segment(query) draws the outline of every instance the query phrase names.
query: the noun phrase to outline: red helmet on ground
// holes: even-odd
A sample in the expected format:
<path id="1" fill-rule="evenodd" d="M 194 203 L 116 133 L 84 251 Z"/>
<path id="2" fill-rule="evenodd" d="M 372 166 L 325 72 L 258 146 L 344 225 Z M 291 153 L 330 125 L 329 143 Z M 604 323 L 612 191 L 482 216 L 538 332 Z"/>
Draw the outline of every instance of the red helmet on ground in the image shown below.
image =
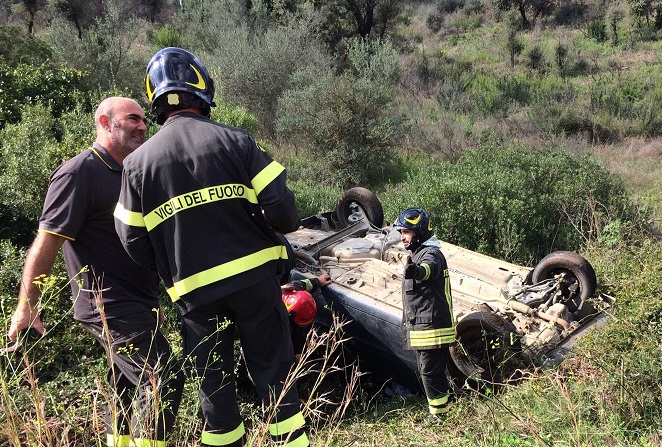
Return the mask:
<path id="1" fill-rule="evenodd" d="M 315 301 L 312 295 L 308 292 L 304 290 L 294 290 L 290 291 L 284 291 L 282 295 L 282 299 L 289 313 L 294 316 L 294 323 L 300 326 L 305 327 L 311 325 L 315 319 L 317 310 Z"/>

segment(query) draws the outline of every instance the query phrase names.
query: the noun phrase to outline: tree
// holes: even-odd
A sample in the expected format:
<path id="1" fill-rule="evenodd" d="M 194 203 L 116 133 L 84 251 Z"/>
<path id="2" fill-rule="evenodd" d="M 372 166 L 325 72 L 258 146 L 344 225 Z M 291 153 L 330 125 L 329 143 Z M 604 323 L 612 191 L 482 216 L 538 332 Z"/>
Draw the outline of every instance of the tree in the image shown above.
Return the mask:
<path id="1" fill-rule="evenodd" d="M 34 27 L 34 21 L 36 13 L 45 8 L 46 4 L 46 0 L 21 0 L 22 4 L 29 15 L 28 28 L 28 33 L 33 35 Z"/>
<path id="2" fill-rule="evenodd" d="M 649 26 L 651 16 L 654 10 L 654 6 L 657 2 L 654 0 L 628 0 L 628 3 L 633 16 L 640 20 L 645 18 L 646 25 Z"/>
<path id="3" fill-rule="evenodd" d="M 87 0 L 52 0 L 54 8 L 57 10 L 68 20 L 74 24 L 78 33 L 78 38 L 82 39 L 84 31 L 102 11 L 102 0 L 96 0 L 91 1 Z"/>
<path id="4" fill-rule="evenodd" d="M 554 2 L 551 0 L 491 0 L 496 8 L 501 11 L 507 11 L 512 9 L 516 9 L 520 15 L 522 27 L 525 29 L 531 29 L 531 23 L 536 21 L 539 16 L 548 14 L 554 9 Z M 532 18 L 530 20 L 528 14 L 532 14 Z"/>
<path id="5" fill-rule="evenodd" d="M 379 180 L 395 159 L 394 148 L 407 131 L 407 120 L 396 108 L 397 85 L 399 80 L 398 55 L 390 44 L 369 43 L 361 39 L 354 39 L 349 47 L 347 68 L 338 76 L 331 69 L 324 73 L 313 72 L 309 69 L 297 73 L 295 87 L 285 93 L 279 103 L 278 122 L 279 135 L 295 146 L 309 148 L 314 153 L 316 170 L 319 180 L 325 179 L 341 184 L 345 187 L 370 184 Z"/>
<path id="6" fill-rule="evenodd" d="M 324 23 L 322 32 L 331 48 L 336 48 L 341 41 L 357 36 L 364 38 L 373 37 L 383 40 L 403 8 L 404 0 L 333 0 L 331 1 L 320 1 L 316 2 L 324 17 Z"/>

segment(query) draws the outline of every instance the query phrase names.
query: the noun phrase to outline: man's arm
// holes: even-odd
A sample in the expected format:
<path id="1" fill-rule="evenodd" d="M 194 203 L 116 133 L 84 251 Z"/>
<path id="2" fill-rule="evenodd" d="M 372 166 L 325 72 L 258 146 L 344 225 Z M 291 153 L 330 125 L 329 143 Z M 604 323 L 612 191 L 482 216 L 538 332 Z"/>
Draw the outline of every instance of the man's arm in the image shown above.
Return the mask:
<path id="1" fill-rule="evenodd" d="M 40 290 L 34 283 L 35 278 L 41 275 L 49 275 L 54 264 L 59 250 L 66 239 L 62 237 L 51 233 L 40 231 L 33 242 L 27 254 L 22 274 L 17 307 L 11 319 L 10 327 L 7 334 L 11 342 L 16 342 L 18 333 L 32 326 L 42 335 L 45 329 L 39 316 L 37 306 L 40 295 Z"/>
<path id="2" fill-rule="evenodd" d="M 140 196 L 134 188 L 130 181 L 126 165 L 122 177 L 122 183 L 118 202 L 114 212 L 115 230 L 124 248 L 132 259 L 139 265 L 149 270 L 156 271 L 156 263 L 154 253 L 142 211 L 140 207 Z"/>
<path id="3" fill-rule="evenodd" d="M 296 230 L 299 225 L 299 219 L 293 192 L 286 185 L 287 175 L 284 167 L 274 160 L 265 152 L 260 149 L 251 138 L 250 140 L 253 157 L 249 158 L 247 169 L 252 178 L 251 183 L 255 191 L 264 216 L 272 228 L 279 233 L 286 233 Z"/>

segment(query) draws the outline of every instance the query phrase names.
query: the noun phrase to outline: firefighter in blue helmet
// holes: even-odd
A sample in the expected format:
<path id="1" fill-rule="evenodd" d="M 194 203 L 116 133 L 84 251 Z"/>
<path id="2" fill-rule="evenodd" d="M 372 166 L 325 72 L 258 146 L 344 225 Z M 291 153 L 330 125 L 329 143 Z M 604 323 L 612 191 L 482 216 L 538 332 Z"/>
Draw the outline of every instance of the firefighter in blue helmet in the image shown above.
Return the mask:
<path id="1" fill-rule="evenodd" d="M 404 269 L 403 289 L 403 325 L 407 348 L 415 351 L 422 383 L 428 402 L 429 410 L 432 415 L 439 415 L 447 412 L 450 395 L 446 369 L 449 356 L 449 345 L 455 341 L 455 326 L 447 262 L 432 231 L 429 215 L 425 210 L 418 208 L 408 208 L 400 214 L 393 226 L 395 230 L 400 231 L 402 241 L 411 254 Z"/>
<path id="2" fill-rule="evenodd" d="M 163 127 L 125 161 L 121 192 L 115 212 L 116 229 L 126 250 L 136 262 L 158 272 L 182 318 L 184 350 L 200 380 L 199 396 L 204 420 L 201 438 L 202 446 L 243 446 L 248 438 L 236 400 L 233 341 L 236 327 L 249 372 L 259 395 L 267 407 L 269 432 L 277 445 L 294 447 L 309 446 L 296 385 L 286 379 L 294 358 L 286 307 L 282 300 L 279 279 L 288 252 L 276 232 L 285 233 L 298 229 L 299 221 L 293 193 L 286 187 L 286 169 L 259 148 L 247 131 L 216 123 L 209 119 L 214 93 L 214 83 L 201 61 L 183 48 L 160 49 L 151 59 L 146 69 L 145 86 L 155 121 Z"/>

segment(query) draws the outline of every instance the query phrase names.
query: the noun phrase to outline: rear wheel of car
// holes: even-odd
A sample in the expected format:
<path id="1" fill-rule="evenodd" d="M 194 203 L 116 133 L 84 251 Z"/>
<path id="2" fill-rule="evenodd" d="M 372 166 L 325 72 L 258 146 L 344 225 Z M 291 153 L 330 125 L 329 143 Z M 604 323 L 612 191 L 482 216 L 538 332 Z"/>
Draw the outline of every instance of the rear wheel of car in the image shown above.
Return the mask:
<path id="1" fill-rule="evenodd" d="M 457 342 L 450 347 L 450 355 L 452 362 L 449 362 L 449 371 L 457 386 L 461 388 L 468 386 L 474 389 L 481 389 L 487 386 L 491 388 L 515 380 L 521 364 L 521 343 L 515 327 L 510 321 L 492 312 L 481 311 L 469 314 L 459 321 L 456 327 Z"/>
<path id="2" fill-rule="evenodd" d="M 354 187 L 344 192 L 338 201 L 335 211 L 335 216 L 341 227 L 345 227 L 352 223 L 350 216 L 356 212 L 360 212 L 365 215 L 369 222 L 376 227 L 382 228 L 383 224 L 383 208 L 381 203 L 375 194 L 371 191 L 362 187 Z"/>
<path id="3" fill-rule="evenodd" d="M 581 308 L 584 301 L 595 293 L 597 282 L 595 271 L 588 261 L 580 255 L 571 251 L 557 251 L 549 254 L 542 259 L 533 270 L 531 279 L 534 284 L 553 277 L 565 272 L 565 278 L 563 291 L 566 296 L 570 311 L 575 312 L 577 308 Z"/>

